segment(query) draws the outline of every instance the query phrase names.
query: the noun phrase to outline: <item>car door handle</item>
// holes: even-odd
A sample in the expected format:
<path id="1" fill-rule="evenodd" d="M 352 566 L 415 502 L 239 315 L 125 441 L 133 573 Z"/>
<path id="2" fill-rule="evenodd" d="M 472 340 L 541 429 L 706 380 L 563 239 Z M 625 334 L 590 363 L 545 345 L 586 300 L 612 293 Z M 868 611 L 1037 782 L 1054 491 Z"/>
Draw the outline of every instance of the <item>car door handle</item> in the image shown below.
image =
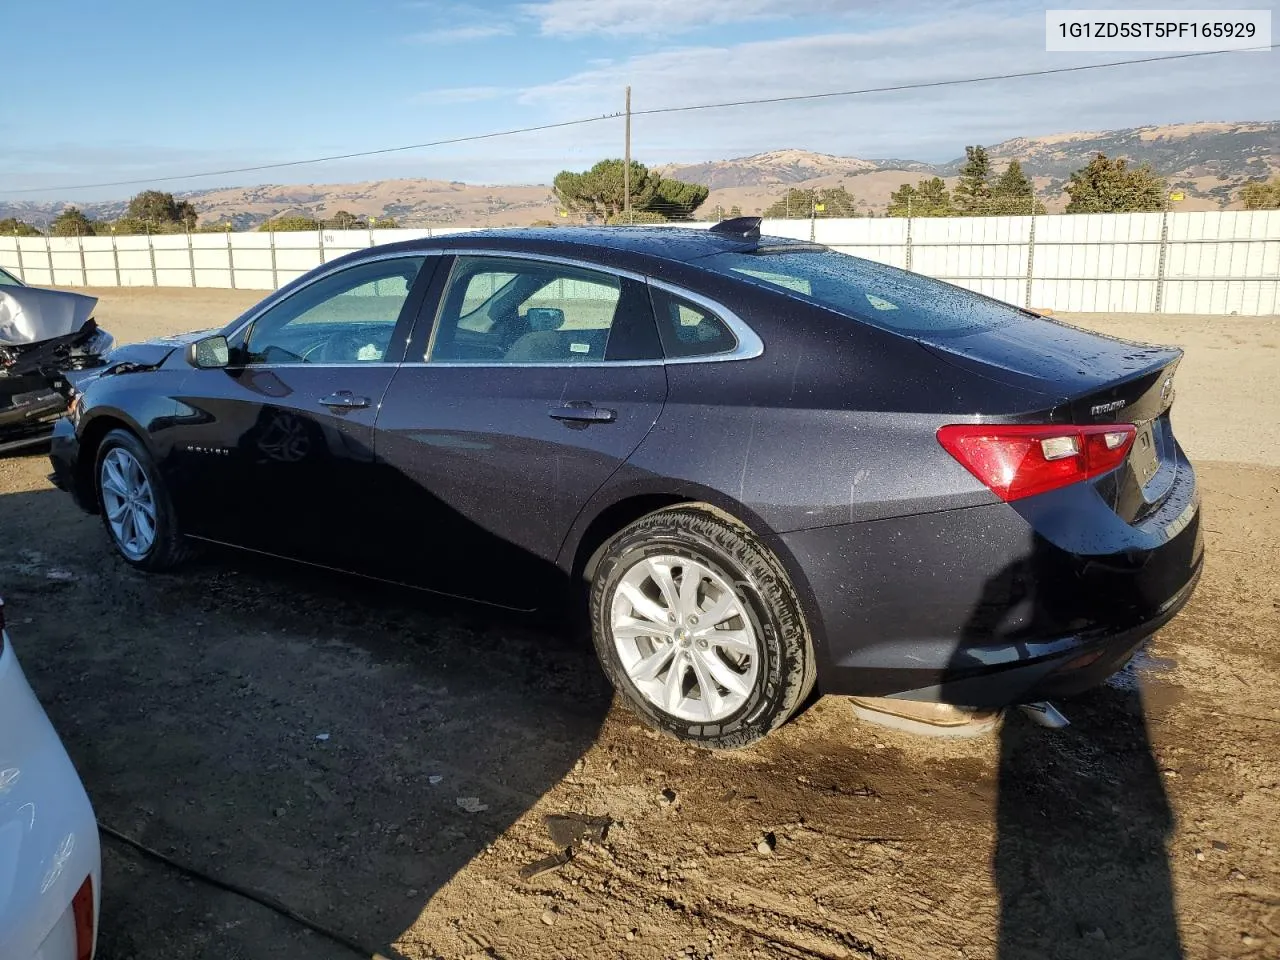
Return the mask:
<path id="1" fill-rule="evenodd" d="M 321 399 L 319 403 L 327 407 L 338 409 L 356 409 L 369 407 L 371 400 L 367 397 L 353 395 L 350 391 L 339 391 Z"/>
<path id="2" fill-rule="evenodd" d="M 548 414 L 554 419 L 586 424 L 593 423 L 605 423 L 615 421 L 617 416 L 616 411 L 609 409 L 597 407 L 585 401 L 577 401 L 552 409 Z"/>

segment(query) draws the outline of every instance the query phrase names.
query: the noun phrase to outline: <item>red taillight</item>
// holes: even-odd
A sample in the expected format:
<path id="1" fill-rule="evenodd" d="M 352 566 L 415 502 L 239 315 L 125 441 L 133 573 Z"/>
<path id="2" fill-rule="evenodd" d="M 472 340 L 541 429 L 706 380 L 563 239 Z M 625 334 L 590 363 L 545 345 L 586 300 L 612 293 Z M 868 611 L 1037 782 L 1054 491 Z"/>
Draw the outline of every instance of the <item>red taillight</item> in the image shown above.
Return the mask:
<path id="1" fill-rule="evenodd" d="M 1059 425 L 961 424 L 940 427 L 937 434 L 940 444 L 956 459 L 1003 500 L 1007 502 L 1041 493 L 1098 476 L 1118 467 L 1125 459 L 1136 435 L 1136 428 L 1130 424 L 1078 426 Z"/>
<path id="2" fill-rule="evenodd" d="M 95 926 L 93 886 L 91 877 L 87 877 L 73 898 L 72 907 L 76 940 L 76 960 L 92 960 L 95 946 Z"/>

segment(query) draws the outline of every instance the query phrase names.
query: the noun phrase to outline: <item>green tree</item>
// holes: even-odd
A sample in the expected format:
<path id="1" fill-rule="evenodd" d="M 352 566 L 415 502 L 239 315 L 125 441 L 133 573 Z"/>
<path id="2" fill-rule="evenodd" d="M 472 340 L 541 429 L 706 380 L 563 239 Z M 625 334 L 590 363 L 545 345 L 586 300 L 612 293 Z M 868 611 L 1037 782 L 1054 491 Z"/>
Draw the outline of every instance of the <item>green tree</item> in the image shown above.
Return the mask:
<path id="1" fill-rule="evenodd" d="M 554 178 L 553 187 L 560 205 L 568 211 L 585 214 L 607 222 L 660 222 L 664 220 L 689 220 L 706 199 L 709 190 L 700 185 L 663 177 L 637 161 L 631 161 L 629 187 L 632 216 L 623 220 L 617 219 L 624 209 L 624 162 L 615 158 L 599 162 L 585 172 L 562 171 Z M 645 216 L 642 220 L 641 214 L 652 214 L 658 217 Z"/>
<path id="2" fill-rule="evenodd" d="M 1263 210 L 1280 209 L 1280 175 L 1268 182 L 1264 180 L 1252 181 L 1244 185 L 1240 192 L 1240 198 L 1247 210 Z"/>
<path id="3" fill-rule="evenodd" d="M 68 206 L 58 213 L 50 225 L 50 234 L 54 236 L 95 236 L 95 222 L 91 220 L 80 210 L 73 206 Z"/>
<path id="4" fill-rule="evenodd" d="M 177 230 L 189 230 L 195 227 L 198 217 L 195 207 L 187 200 L 176 200 L 172 193 L 153 190 L 148 190 L 138 194 L 130 200 L 125 216 L 121 220 L 138 221 L 153 232 L 167 232 Z M 120 232 L 119 223 L 116 232 Z"/>
<path id="5" fill-rule="evenodd" d="M 652 210 L 633 210 L 629 212 L 619 212 L 610 217 L 606 222 L 610 225 L 645 224 L 651 224 L 668 222 L 669 218 L 663 214 Z"/>
<path id="6" fill-rule="evenodd" d="M 1154 211 L 1165 209 L 1167 192 L 1165 181 L 1156 175 L 1146 163 L 1130 169 L 1124 157 L 1112 159 L 1098 152 L 1085 167 L 1072 173 L 1065 189 L 1071 199 L 1066 208 L 1066 213 L 1105 213 Z"/>
<path id="7" fill-rule="evenodd" d="M 320 229 L 319 221 L 308 217 L 294 215 L 296 216 L 283 216 L 268 220 L 261 224 L 257 229 L 261 232 L 314 231 Z"/>
<path id="8" fill-rule="evenodd" d="M 368 222 L 361 218 L 345 210 L 339 210 L 331 217 L 325 221 L 332 229 L 366 229 L 368 226 Z"/>
<path id="9" fill-rule="evenodd" d="M 624 209 L 624 160 L 608 159 L 599 162 L 583 174 L 564 170 L 553 179 L 553 189 L 562 206 L 571 211 L 584 213 L 606 221 Z M 657 189 L 659 176 L 650 172 L 645 165 L 633 160 L 630 165 L 630 189 L 632 210 L 646 210 Z"/>
<path id="10" fill-rule="evenodd" d="M 893 217 L 928 217 L 951 216 L 955 214 L 950 193 L 941 178 L 935 177 L 919 181 L 915 186 L 905 182 L 890 197 L 887 215 Z"/>
<path id="11" fill-rule="evenodd" d="M 38 229 L 26 222 L 9 216 L 9 218 L 0 219 L 0 235 L 11 236 L 29 237 L 42 235 Z"/>
<path id="12" fill-rule="evenodd" d="M 836 187 L 819 189 L 803 188 L 790 188 L 785 196 L 768 207 L 762 215 L 767 218 L 809 218 L 815 216 L 819 218 L 847 218 L 857 216 L 855 198 L 841 185 Z"/>
<path id="13" fill-rule="evenodd" d="M 731 207 L 727 215 L 728 218 L 737 218 L 743 215 L 740 205 L 734 204 Z"/>
<path id="14" fill-rule="evenodd" d="M 966 160 L 959 170 L 959 181 L 955 187 L 954 196 L 955 205 L 961 213 L 984 213 L 992 194 L 990 182 L 991 168 L 990 161 L 985 148 L 980 146 L 965 146 Z"/>
<path id="15" fill-rule="evenodd" d="M 684 221 L 692 219 L 694 213 L 707 199 L 709 189 L 701 184 L 691 183 L 669 178 L 659 178 L 652 197 L 644 207 L 644 211 L 660 214 L 667 219 Z"/>
<path id="16" fill-rule="evenodd" d="M 123 235 L 127 235 L 164 232 L 155 224 L 132 216 L 123 216 L 104 225 L 108 229 L 103 232 L 113 232 Z"/>
<path id="17" fill-rule="evenodd" d="M 1031 181 L 1024 173 L 1019 162 L 1014 158 L 991 186 L 991 198 L 987 212 L 998 215 L 1039 215 L 1045 212 L 1044 205 L 1034 197 L 1034 187 Z"/>

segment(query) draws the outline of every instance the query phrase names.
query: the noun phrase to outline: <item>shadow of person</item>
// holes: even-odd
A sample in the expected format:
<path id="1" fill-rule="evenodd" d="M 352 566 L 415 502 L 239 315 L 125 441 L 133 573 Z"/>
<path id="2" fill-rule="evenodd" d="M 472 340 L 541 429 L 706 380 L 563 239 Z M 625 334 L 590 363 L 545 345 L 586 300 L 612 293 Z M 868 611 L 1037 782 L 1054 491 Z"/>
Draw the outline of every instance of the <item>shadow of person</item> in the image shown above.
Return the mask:
<path id="1" fill-rule="evenodd" d="M 1166 845 L 1173 828 L 1172 812 L 1148 733 L 1142 693 L 1136 682 L 1102 686 L 1059 704 L 1072 724 L 1061 730 L 1046 729 L 1015 708 L 1008 710 L 999 730 L 999 763 L 993 874 L 1000 898 L 998 960 L 1062 960 L 1113 957 L 1128 960 L 1177 960 L 1182 954 Z M 1037 538 L 1027 558 L 1011 564 L 989 580 L 970 618 L 943 689 L 944 698 L 961 705 L 979 706 L 967 681 L 978 662 L 1018 646 L 1026 653 L 1035 640 L 1051 634 L 1073 615 L 1068 589 L 1051 551 Z"/>

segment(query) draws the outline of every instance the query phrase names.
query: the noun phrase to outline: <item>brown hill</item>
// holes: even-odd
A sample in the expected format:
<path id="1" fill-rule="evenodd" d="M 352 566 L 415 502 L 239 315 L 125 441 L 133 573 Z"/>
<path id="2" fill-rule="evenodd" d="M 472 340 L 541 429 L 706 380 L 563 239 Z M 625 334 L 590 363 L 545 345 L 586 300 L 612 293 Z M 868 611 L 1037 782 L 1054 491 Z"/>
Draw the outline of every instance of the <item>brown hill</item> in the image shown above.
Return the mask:
<path id="1" fill-rule="evenodd" d="M 1205 122 L 1016 138 L 987 147 L 997 170 L 1017 157 L 1051 211 L 1061 210 L 1067 201 L 1062 189 L 1072 171 L 1084 165 L 1095 152 L 1128 157 L 1134 163 L 1146 162 L 1188 197 L 1177 206 L 1184 210 L 1235 208 L 1240 187 L 1249 180 L 1270 177 L 1280 172 L 1280 122 Z M 393 217 L 403 226 L 526 225 L 539 220 L 559 221 L 555 198 L 548 185 L 481 185 L 435 180 L 401 179 L 342 184 L 269 185 L 200 191 L 185 194 L 198 209 L 202 223 L 231 223 L 238 229 L 251 229 L 270 217 L 289 214 L 326 218 L 342 210 L 361 216 Z M 735 159 L 659 167 L 663 174 L 707 185 L 712 191 L 700 212 L 704 217 L 739 206 L 745 214 L 759 213 L 792 188 L 821 188 L 844 184 L 866 213 L 883 212 L 893 189 L 938 174 L 952 185 L 962 160 L 933 164 L 901 160 L 866 160 L 788 148 Z M 0 202 L 0 219 L 12 216 L 42 225 L 67 203 Z M 121 215 L 126 201 L 79 204 L 91 218 L 106 219 Z"/>

